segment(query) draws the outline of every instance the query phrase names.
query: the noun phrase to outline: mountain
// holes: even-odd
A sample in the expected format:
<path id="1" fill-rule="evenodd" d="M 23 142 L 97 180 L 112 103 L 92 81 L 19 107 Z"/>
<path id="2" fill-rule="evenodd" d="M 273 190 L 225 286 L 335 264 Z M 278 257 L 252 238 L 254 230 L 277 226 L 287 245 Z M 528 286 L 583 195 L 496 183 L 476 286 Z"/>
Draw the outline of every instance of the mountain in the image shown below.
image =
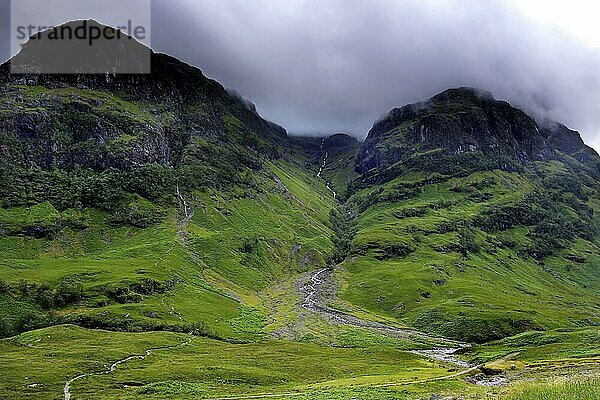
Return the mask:
<path id="1" fill-rule="evenodd" d="M 356 176 L 355 167 L 355 159 L 360 147 L 360 142 L 355 138 L 343 133 L 338 133 L 324 137 L 294 137 L 290 138 L 297 149 L 302 149 L 301 151 L 304 157 L 310 160 L 311 167 L 318 164 L 318 176 L 326 181 L 330 191 L 339 200 L 344 200 L 346 197 L 346 192 L 349 182 Z"/>
<path id="2" fill-rule="evenodd" d="M 598 211 L 600 159 L 595 151 L 584 144 L 578 133 L 558 124 L 542 128 L 529 116 L 505 102 L 496 100 L 490 94 L 460 87 L 446 91 L 424 102 L 392 110 L 388 116 L 374 125 L 357 157 L 356 170 L 360 175 L 351 183 L 349 204 L 357 218 L 344 267 L 347 272 L 347 283 L 341 298 L 372 312 L 381 313 L 434 333 L 470 341 L 485 341 L 515 334 L 526 330 L 599 323 L 595 300 L 600 292 L 599 226 Z"/>
<path id="3" fill-rule="evenodd" d="M 203 76 L 201 71 L 166 55 L 151 52 L 152 68 L 150 75 L 38 75 L 10 75 L 10 65 L 22 59 L 34 58 L 39 53 L 38 48 L 55 41 L 42 39 L 27 42 L 20 54 L 0 67 L 0 80 L 3 84 L 4 107 L 2 129 L 8 133 L 17 134 L 31 144 L 27 155 L 28 161 L 46 167 L 53 165 L 71 168 L 78 166 L 99 169 L 114 167 L 127 169 L 140 164 L 155 162 L 172 166 L 181 162 L 185 145 L 189 142 L 189 136 L 204 137 L 211 141 L 228 142 L 257 151 L 276 152 L 275 145 L 287 135 L 284 129 L 264 120 L 254 112 L 249 112 L 247 105 L 240 97 L 231 95 L 218 83 Z M 115 47 L 128 49 L 143 46 L 125 37 Z M 52 137 L 50 130 L 61 130 L 63 134 Z"/>
<path id="4" fill-rule="evenodd" d="M 260 117 L 242 96 L 229 93 L 221 84 L 205 77 L 198 69 L 166 55 L 151 52 L 151 75 L 11 74 L 11 62 L 25 65 L 40 62 L 44 39 L 29 41 L 14 59 L 0 66 L 0 239 L 2 248 L 0 281 L 7 311 L 0 317 L 0 335 L 4 336 L 60 322 L 122 330 L 197 330 L 217 337 L 249 338 L 254 330 L 237 329 L 232 321 L 251 312 L 239 302 L 247 291 L 253 299 L 257 292 L 290 273 L 323 266 L 331 247 L 328 209 L 333 200 L 322 179 L 316 177 L 320 163 L 296 152 L 284 129 Z M 116 45 L 125 54 L 138 54 L 140 44 L 124 37 Z"/>
<path id="5" fill-rule="evenodd" d="M 560 157 L 558 153 L 572 157 L 589 167 L 595 177 L 600 172 L 597 153 L 583 143 L 578 133 L 571 131 L 558 123 L 543 129 L 529 115 L 505 102 L 495 100 L 490 93 L 468 88 L 446 90 L 427 101 L 394 109 L 383 119 L 375 124 L 370 132 L 360 153 L 357 171 L 365 175 L 379 175 L 381 179 L 387 179 L 383 176 L 390 171 L 397 163 L 414 164 L 416 168 L 432 170 L 436 168 L 446 168 L 449 173 L 449 165 L 435 165 L 437 159 L 455 159 L 458 168 L 518 170 L 523 166 L 539 161 L 546 161 Z M 463 158 L 474 164 L 464 165 Z M 477 161 L 472 155 L 482 155 Z"/>
<path id="6" fill-rule="evenodd" d="M 90 57 L 104 69 L 116 66 L 108 51 L 136 64 L 147 51 L 152 62 L 150 74 L 11 74 L 11 66 L 41 67 L 79 49 L 74 43 L 46 45 L 42 39 L 28 42 L 17 56 L 0 67 L 0 334 L 0 398 L 49 399 L 61 398 L 164 399 L 295 397 L 306 399 L 531 399 L 519 395 L 538 380 L 544 391 L 554 376 L 560 376 L 559 385 L 550 386 L 553 395 L 597 388 L 598 379 L 568 387 L 564 380 L 599 375 L 600 220 L 600 158 L 577 133 L 558 123 L 539 124 L 527 114 L 485 92 L 467 88 L 450 89 L 423 102 L 394 109 L 372 128 L 363 144 L 342 132 L 328 137 L 289 137 L 284 129 L 262 118 L 248 99 L 204 76 L 200 70 L 164 54 L 158 54 L 125 36 Z"/>

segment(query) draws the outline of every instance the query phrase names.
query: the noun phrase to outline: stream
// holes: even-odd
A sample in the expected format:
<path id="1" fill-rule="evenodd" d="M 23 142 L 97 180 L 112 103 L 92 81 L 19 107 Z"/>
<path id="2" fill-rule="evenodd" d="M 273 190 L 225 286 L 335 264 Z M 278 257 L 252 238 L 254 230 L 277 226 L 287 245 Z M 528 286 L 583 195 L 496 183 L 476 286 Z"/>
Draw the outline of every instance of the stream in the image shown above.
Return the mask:
<path id="1" fill-rule="evenodd" d="M 469 346 L 468 344 L 444 338 L 436 337 L 426 333 L 413 330 L 398 328 L 378 322 L 364 320 L 353 315 L 328 307 L 327 304 L 335 295 L 335 286 L 332 280 L 333 269 L 327 268 L 313 272 L 308 282 L 305 286 L 306 294 L 302 303 L 302 307 L 310 311 L 318 313 L 330 320 L 334 321 L 338 324 L 370 329 L 385 335 L 395 337 L 403 337 L 421 340 L 426 342 L 433 341 L 442 344 L 443 347 L 439 347 L 422 350 L 412 350 L 411 353 L 440 361 L 451 363 L 462 368 L 468 368 L 469 364 L 457 358 L 456 353 L 460 350 Z"/>

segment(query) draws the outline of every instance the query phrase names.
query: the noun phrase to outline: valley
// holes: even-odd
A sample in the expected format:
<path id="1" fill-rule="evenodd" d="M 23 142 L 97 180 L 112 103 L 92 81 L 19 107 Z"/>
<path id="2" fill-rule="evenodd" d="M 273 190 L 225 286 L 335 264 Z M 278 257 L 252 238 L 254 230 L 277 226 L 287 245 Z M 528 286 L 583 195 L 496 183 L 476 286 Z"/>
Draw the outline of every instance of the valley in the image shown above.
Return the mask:
<path id="1" fill-rule="evenodd" d="M 394 109 L 374 125 L 363 143 L 343 133 L 324 138 L 289 136 L 284 128 L 263 119 L 249 103 L 191 66 L 166 55 L 153 53 L 153 74 L 129 76 L 12 75 L 7 62 L 0 67 L 0 315 L 0 399 L 238 399 L 283 398 L 306 399 L 508 399 L 597 399 L 600 381 L 600 156 L 582 141 L 579 133 L 557 123 L 544 127 L 522 111 L 486 93 L 470 88 L 450 89 L 422 102 Z"/>

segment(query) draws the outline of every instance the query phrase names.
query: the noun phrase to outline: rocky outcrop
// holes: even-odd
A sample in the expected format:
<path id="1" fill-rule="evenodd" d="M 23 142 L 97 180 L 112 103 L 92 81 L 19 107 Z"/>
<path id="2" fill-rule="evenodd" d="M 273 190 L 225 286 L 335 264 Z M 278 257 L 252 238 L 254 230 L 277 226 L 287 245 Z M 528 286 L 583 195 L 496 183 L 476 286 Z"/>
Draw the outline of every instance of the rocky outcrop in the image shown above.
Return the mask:
<path id="1" fill-rule="evenodd" d="M 151 56 L 151 74 L 46 75 L 42 74 L 16 75 L 11 73 L 11 63 L 22 65 L 39 61 L 40 55 L 47 54 L 46 46 L 55 42 L 37 39 L 29 41 L 14 59 L 0 66 L 0 131 L 12 140 L 18 139 L 23 158 L 31 164 L 44 168 L 48 167 L 71 168 L 78 166 L 96 169 L 114 168 L 127 169 L 140 165 L 154 163 L 173 165 L 181 159 L 183 150 L 193 137 L 205 137 L 257 151 L 273 152 L 287 137 L 285 129 L 263 119 L 239 96 L 229 94 L 221 84 L 205 77 L 200 70 L 167 55 L 155 53 L 145 47 Z M 141 44 L 124 37 L 115 47 L 124 48 L 123 53 L 140 53 Z"/>
<path id="2" fill-rule="evenodd" d="M 322 144 L 323 146 L 322 150 L 329 152 L 332 156 L 349 151 L 355 148 L 358 144 L 357 139 L 343 133 L 338 133 L 325 138 Z"/>
<path id="3" fill-rule="evenodd" d="M 533 118 L 506 102 L 495 100 L 490 93 L 468 88 L 459 88 L 445 91 L 424 102 L 414 104 L 392 110 L 387 116 L 373 126 L 360 152 L 357 162 L 357 172 L 364 174 L 370 171 L 382 170 L 400 162 L 408 162 L 412 159 L 429 153 L 448 156 L 472 153 L 509 160 L 526 165 L 536 161 L 550 160 L 556 155 L 556 151 L 561 151 L 571 156 L 582 154 L 586 161 L 598 157 L 596 153 L 584 144 L 578 133 L 559 125 L 546 129 L 541 129 Z M 503 161 L 497 165 L 501 167 L 507 163 Z"/>

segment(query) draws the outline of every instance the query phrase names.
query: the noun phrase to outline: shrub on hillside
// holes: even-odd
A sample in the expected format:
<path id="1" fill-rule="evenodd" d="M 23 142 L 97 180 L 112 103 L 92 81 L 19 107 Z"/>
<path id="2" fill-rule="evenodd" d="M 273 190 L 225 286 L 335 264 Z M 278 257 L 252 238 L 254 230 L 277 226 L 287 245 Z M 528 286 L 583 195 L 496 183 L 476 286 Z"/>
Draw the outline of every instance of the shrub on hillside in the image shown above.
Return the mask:
<path id="1" fill-rule="evenodd" d="M 477 234 L 475 230 L 471 225 L 467 223 L 458 230 L 459 238 L 459 250 L 462 255 L 466 257 L 469 252 L 478 252 L 480 249 L 480 247 L 476 240 L 476 236 Z"/>
<path id="2" fill-rule="evenodd" d="M 12 327 L 9 321 L 4 316 L 0 316 L 0 338 L 3 338 L 11 336 L 13 332 Z"/>
<path id="3" fill-rule="evenodd" d="M 63 307 L 72 304 L 76 304 L 84 298 L 83 284 L 79 282 L 74 282 L 63 280 L 55 290 L 54 301 L 55 306 L 59 307 Z"/>
<path id="4" fill-rule="evenodd" d="M 163 283 L 150 279 L 144 279 L 143 281 L 134 283 L 124 284 L 120 284 L 113 288 L 107 290 L 107 296 L 111 299 L 121 304 L 132 303 L 138 303 L 144 300 L 144 296 L 148 296 L 165 293 L 170 290 L 175 286 L 175 281 L 173 280 Z"/>
<path id="5" fill-rule="evenodd" d="M 392 243 L 388 244 L 384 244 L 375 249 L 374 250 L 375 258 L 379 260 L 386 260 L 392 258 L 401 258 L 406 256 L 414 252 L 415 250 L 412 246 L 402 243 Z"/>
<path id="6" fill-rule="evenodd" d="M 259 242 L 257 238 L 248 238 L 244 240 L 240 249 L 243 253 L 247 253 L 248 254 L 253 252 L 258 246 Z"/>
<path id="7" fill-rule="evenodd" d="M 61 308 L 70 305 L 75 304 L 84 299 L 83 285 L 78 282 L 74 282 L 66 280 L 62 281 L 57 287 L 53 287 L 47 284 L 43 284 L 29 283 L 22 279 L 15 288 L 11 288 L 8 284 L 6 287 L 6 294 L 12 295 L 16 299 L 36 304 L 43 309 L 48 310 L 56 308 Z"/>
<path id="8" fill-rule="evenodd" d="M 426 215 L 427 211 L 427 208 L 416 208 L 408 207 L 410 208 L 406 208 L 394 212 L 394 216 L 399 219 L 418 217 L 422 217 Z"/>
<path id="9" fill-rule="evenodd" d="M 0 295 L 3 294 L 8 294 L 10 289 L 9 285 L 4 281 L 2 280 L 0 280 Z"/>
<path id="10" fill-rule="evenodd" d="M 173 168 L 167 165 L 159 164 L 154 163 L 142 166 L 131 171 L 125 175 L 125 186 L 130 193 L 134 193 L 144 198 L 154 202 L 165 202 L 172 198 L 176 191 L 176 182 Z"/>
<path id="11" fill-rule="evenodd" d="M 597 228 L 593 216 L 593 211 L 590 207 L 573 197 L 564 198 L 555 193 L 545 191 L 538 189 L 531 193 L 519 202 L 494 206 L 486 209 L 474 219 L 474 224 L 487 232 L 502 231 L 519 226 L 528 226 L 534 228 L 530 234 L 531 244 L 528 253 L 535 258 L 541 259 L 552 254 L 557 250 L 567 247 L 570 241 L 577 237 L 592 241 L 597 234 Z"/>

